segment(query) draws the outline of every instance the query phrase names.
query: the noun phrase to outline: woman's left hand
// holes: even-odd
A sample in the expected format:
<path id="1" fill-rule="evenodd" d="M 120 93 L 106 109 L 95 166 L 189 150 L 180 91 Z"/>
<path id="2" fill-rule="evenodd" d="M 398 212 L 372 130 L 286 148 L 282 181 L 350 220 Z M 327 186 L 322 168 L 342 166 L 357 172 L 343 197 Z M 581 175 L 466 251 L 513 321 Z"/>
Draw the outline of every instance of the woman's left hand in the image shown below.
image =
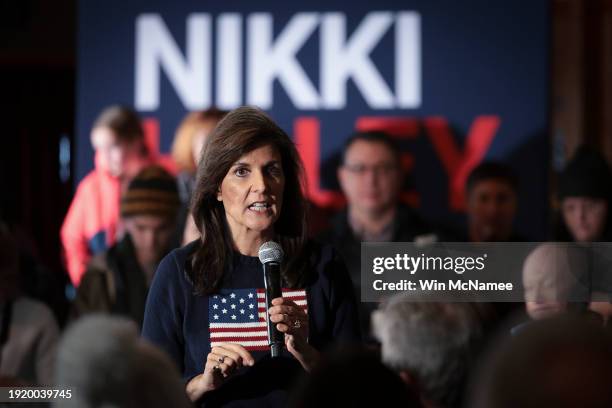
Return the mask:
<path id="1" fill-rule="evenodd" d="M 291 300 L 280 297 L 272 300 L 272 307 L 268 310 L 271 322 L 276 323 L 276 328 L 281 332 L 285 334 L 285 343 L 288 350 L 301 364 L 306 371 L 310 371 L 319 358 L 319 352 L 307 343 L 308 332 L 308 317 L 301 307 L 297 305 Z"/>

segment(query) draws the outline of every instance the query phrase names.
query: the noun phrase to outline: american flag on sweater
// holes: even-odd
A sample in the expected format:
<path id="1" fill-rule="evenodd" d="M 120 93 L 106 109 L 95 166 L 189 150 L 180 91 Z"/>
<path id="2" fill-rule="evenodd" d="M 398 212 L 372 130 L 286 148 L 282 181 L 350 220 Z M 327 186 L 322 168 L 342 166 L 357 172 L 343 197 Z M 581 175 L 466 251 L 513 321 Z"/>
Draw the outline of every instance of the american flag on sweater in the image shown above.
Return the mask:
<path id="1" fill-rule="evenodd" d="M 270 349 L 268 342 L 267 326 L 266 321 L 267 309 L 265 299 L 265 289 L 245 289 L 223 290 L 220 293 L 209 298 L 209 324 L 211 347 L 217 346 L 222 342 L 228 342 L 240 344 L 250 351 L 266 351 Z M 307 306 L 306 293 L 304 289 L 282 289 L 283 297 L 293 301 L 307 313 Z"/>

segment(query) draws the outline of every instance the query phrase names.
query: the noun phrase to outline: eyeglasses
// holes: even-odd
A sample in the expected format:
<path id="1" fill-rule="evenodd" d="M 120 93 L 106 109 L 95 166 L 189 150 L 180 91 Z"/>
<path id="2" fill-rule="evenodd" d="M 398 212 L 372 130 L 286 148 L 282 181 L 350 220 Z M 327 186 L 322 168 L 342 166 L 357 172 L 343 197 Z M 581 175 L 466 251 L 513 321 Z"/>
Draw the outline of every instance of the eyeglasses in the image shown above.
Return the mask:
<path id="1" fill-rule="evenodd" d="M 384 163 L 370 166 L 363 164 L 344 164 L 343 168 L 352 173 L 358 176 L 362 176 L 369 172 L 372 172 L 376 175 L 381 175 L 386 176 L 397 170 L 398 166 L 390 163 Z"/>

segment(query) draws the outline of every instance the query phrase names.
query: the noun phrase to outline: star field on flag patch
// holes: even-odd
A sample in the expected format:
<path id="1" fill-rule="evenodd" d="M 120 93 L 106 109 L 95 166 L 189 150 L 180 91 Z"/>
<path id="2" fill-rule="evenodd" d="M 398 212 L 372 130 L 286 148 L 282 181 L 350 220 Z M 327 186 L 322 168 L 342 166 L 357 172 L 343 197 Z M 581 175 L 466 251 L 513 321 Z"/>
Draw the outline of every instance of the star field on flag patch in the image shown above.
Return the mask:
<path id="1" fill-rule="evenodd" d="M 209 324 L 211 347 L 215 347 L 223 342 L 238 343 L 250 351 L 256 351 L 269 350 L 266 319 L 265 289 L 245 289 L 223 290 L 218 294 L 209 297 Z M 283 297 L 293 301 L 307 313 L 306 293 L 304 289 L 282 289 Z"/>

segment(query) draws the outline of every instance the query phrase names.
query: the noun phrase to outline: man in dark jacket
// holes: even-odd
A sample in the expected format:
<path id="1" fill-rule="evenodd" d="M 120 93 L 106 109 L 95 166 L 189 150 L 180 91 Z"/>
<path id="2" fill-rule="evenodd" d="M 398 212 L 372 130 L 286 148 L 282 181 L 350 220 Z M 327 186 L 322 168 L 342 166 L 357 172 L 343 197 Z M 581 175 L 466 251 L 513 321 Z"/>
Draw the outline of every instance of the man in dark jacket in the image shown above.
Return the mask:
<path id="1" fill-rule="evenodd" d="M 418 236 L 429 232 L 422 219 L 411 209 L 399 203 L 399 196 L 403 182 L 403 174 L 400 163 L 399 149 L 391 138 L 383 132 L 360 132 L 350 137 L 344 147 L 342 163 L 337 172 L 339 182 L 348 202 L 347 209 L 336 216 L 332 222 L 332 227 L 319 237 L 323 241 L 332 244 L 339 252 L 346 264 L 352 279 L 357 299 L 361 298 L 361 279 L 360 274 L 361 242 L 381 241 L 392 242 L 411 242 Z M 369 332 L 370 312 L 375 309 L 375 304 L 360 302 L 360 317 L 363 334 L 367 336 Z"/>
<path id="2" fill-rule="evenodd" d="M 465 229 L 460 230 L 441 225 L 436 228 L 435 241 L 442 242 L 523 242 L 527 240 L 515 230 L 514 225 L 518 204 L 518 179 L 513 169 L 504 163 L 492 161 L 485 161 L 474 168 L 468 177 L 465 187 L 466 194 L 465 201 L 466 218 L 467 224 Z"/>
<path id="3" fill-rule="evenodd" d="M 159 166 L 151 166 L 144 169 L 132 180 L 122 198 L 120 210 L 126 231 L 123 239 L 104 252 L 94 257 L 88 265 L 87 270 L 78 289 L 74 305 L 74 311 L 76 316 L 92 312 L 103 312 L 124 315 L 131 318 L 138 324 L 142 325 L 146 295 L 159 261 L 176 245 L 173 241 L 180 202 L 175 179 Z"/>
<path id="4" fill-rule="evenodd" d="M 471 242 L 493 242 L 498 241 L 515 242 L 526 241 L 514 229 L 513 225 L 518 203 L 518 180 L 514 172 L 508 165 L 498 162 L 483 162 L 473 170 L 468 178 L 466 188 L 466 209 L 468 220 L 467 240 Z"/>

